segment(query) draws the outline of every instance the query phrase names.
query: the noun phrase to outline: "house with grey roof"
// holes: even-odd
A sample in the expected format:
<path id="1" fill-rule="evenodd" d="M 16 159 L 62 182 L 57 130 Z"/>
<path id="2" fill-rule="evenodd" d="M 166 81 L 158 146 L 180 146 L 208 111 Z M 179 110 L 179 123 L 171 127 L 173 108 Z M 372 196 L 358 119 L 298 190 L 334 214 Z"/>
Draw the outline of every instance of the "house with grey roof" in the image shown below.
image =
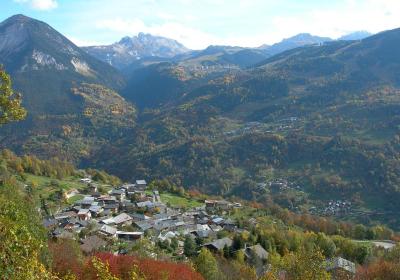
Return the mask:
<path id="1" fill-rule="evenodd" d="M 91 211 L 92 216 L 96 217 L 100 215 L 104 210 L 102 206 L 96 205 L 92 205 L 89 209 L 90 213 Z"/>
<path id="2" fill-rule="evenodd" d="M 211 250 L 216 251 L 222 250 L 225 246 L 231 247 L 229 246 L 231 246 L 233 242 L 231 238 L 226 237 L 224 238 L 215 240 L 215 241 L 204 244 L 203 246 L 206 247 Z"/>
<path id="3" fill-rule="evenodd" d="M 113 204 L 105 204 L 103 207 L 105 212 L 108 211 L 106 212 L 113 213 L 117 213 L 119 208 L 119 204 L 115 203 Z"/>
<path id="4" fill-rule="evenodd" d="M 113 238 L 117 237 L 117 230 L 116 228 L 105 224 L 106 225 L 102 225 L 99 230 L 99 233 L 105 236 Z"/>
<path id="5" fill-rule="evenodd" d="M 125 225 L 131 225 L 132 223 L 133 218 L 129 215 L 125 213 L 122 213 L 110 219 L 114 220 L 113 221 L 113 224 L 120 226 Z"/>
<path id="6" fill-rule="evenodd" d="M 80 220 L 86 221 L 91 219 L 91 211 L 90 213 L 89 209 L 80 209 L 78 213 L 78 216 Z"/>
<path id="7" fill-rule="evenodd" d="M 141 202 L 137 202 L 136 204 L 138 208 L 152 208 L 154 207 L 154 203 L 150 201 L 145 201 Z"/>
<path id="8" fill-rule="evenodd" d="M 141 221 L 136 221 L 134 222 L 135 226 L 139 228 L 140 230 L 145 231 L 153 228 L 153 221 L 149 220 L 145 220 Z"/>
<path id="9" fill-rule="evenodd" d="M 92 196 L 87 196 L 82 199 L 75 202 L 75 205 L 78 205 L 82 207 L 83 208 L 89 208 L 95 200 L 96 199 Z"/>
<path id="10" fill-rule="evenodd" d="M 116 197 L 119 201 L 123 201 L 126 197 L 126 193 L 125 189 L 112 189 L 110 193 L 110 195 Z"/>
<path id="11" fill-rule="evenodd" d="M 149 220 L 152 219 L 148 216 L 142 213 L 131 213 L 130 216 L 136 221 L 140 221 Z"/>
<path id="12" fill-rule="evenodd" d="M 117 231 L 117 237 L 118 239 L 122 239 L 127 241 L 131 241 L 139 239 L 144 235 L 144 232 L 133 232 L 121 231 Z"/>
<path id="13" fill-rule="evenodd" d="M 144 180 L 136 180 L 136 188 L 139 189 L 144 190 L 147 186 L 147 182 Z"/>
<path id="14" fill-rule="evenodd" d="M 82 243 L 80 246 L 81 249 L 84 253 L 89 254 L 100 250 L 104 248 L 107 244 L 107 242 L 95 235 L 89 237 L 84 239 L 81 241 Z"/>
<path id="15" fill-rule="evenodd" d="M 77 213 L 73 211 L 69 211 L 65 212 L 62 212 L 55 215 L 54 216 L 55 219 L 59 222 L 67 221 L 69 219 L 75 217 L 77 217 Z"/>

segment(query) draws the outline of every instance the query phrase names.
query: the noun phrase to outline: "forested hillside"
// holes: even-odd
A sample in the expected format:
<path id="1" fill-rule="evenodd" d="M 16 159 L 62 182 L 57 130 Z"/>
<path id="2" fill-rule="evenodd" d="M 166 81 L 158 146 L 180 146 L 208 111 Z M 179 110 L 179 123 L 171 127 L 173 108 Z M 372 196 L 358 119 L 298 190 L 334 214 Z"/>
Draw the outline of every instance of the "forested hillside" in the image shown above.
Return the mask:
<path id="1" fill-rule="evenodd" d="M 271 200 L 300 213 L 315 212 L 324 216 L 332 200 L 352 203 L 351 215 L 334 216 L 339 219 L 355 220 L 370 224 L 382 221 L 398 229 L 399 187 L 399 134 L 400 118 L 399 79 L 399 59 L 400 30 L 391 30 L 357 41 L 330 41 L 325 38 L 298 37 L 299 48 L 292 49 L 269 58 L 262 49 L 247 49 L 225 46 L 211 46 L 205 50 L 185 53 L 161 62 L 155 58 L 149 63 L 137 63 L 123 73 L 87 54 L 45 23 L 19 15 L 4 21 L 0 26 L 0 37 L 6 39 L 0 50 L 0 61 L 11 75 L 15 89 L 23 94 L 23 104 L 28 110 L 27 120 L 1 128 L 0 145 L 21 154 L 32 153 L 41 158 L 55 157 L 72 161 L 79 166 L 101 168 L 126 180 L 137 177 L 169 180 L 188 189 L 196 189 L 206 193 L 240 197 L 266 204 Z M 288 187 L 275 190 L 276 181 L 285 182 Z M 309 40 L 318 44 L 302 44 Z"/>

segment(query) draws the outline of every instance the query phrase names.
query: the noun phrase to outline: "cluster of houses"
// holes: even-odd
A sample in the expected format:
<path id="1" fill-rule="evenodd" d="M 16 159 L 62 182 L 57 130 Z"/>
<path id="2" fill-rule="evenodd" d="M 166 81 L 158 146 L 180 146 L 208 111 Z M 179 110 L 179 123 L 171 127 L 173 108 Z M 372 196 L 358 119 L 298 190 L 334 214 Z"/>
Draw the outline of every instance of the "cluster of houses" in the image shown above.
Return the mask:
<path id="1" fill-rule="evenodd" d="M 148 191 L 146 181 L 138 180 L 133 184 L 125 184 L 117 188 L 113 188 L 105 195 L 98 192 L 98 186 L 88 178 L 83 178 L 82 182 L 87 184 L 85 195 L 81 195 L 78 190 L 70 190 L 64 195 L 68 198 L 79 195 L 83 196 L 72 205 L 63 209 L 51 217 L 44 220 L 44 224 L 54 238 L 64 238 L 79 239 L 83 251 L 88 254 L 101 249 L 117 241 L 134 241 L 142 238 L 146 233 L 153 241 L 162 240 L 160 241 L 170 240 L 175 237 L 184 237 L 189 234 L 193 236 L 210 240 L 216 240 L 218 232 L 222 230 L 233 232 L 240 231 L 234 221 L 217 214 L 235 208 L 241 208 L 240 203 L 233 203 L 223 200 L 206 200 L 203 206 L 186 210 L 162 202 L 160 194 L 157 190 Z"/>
<path id="2" fill-rule="evenodd" d="M 244 123 L 242 127 L 232 130 L 225 132 L 224 135 L 229 136 L 235 136 L 258 132 L 263 133 L 273 133 L 285 131 L 289 131 L 298 128 L 300 124 L 300 118 L 296 117 L 288 117 L 290 118 L 285 118 L 277 121 L 273 123 L 254 122 L 250 122 Z"/>
<path id="3" fill-rule="evenodd" d="M 273 132 L 267 129 L 269 129 L 269 125 L 268 127 L 267 124 L 259 122 L 247 122 L 249 123 L 245 123 L 242 127 L 232 130 L 222 133 L 226 136 L 238 136 L 250 133 L 261 132 L 265 132 L 269 133 Z"/>
<path id="4" fill-rule="evenodd" d="M 86 194 L 82 195 L 76 190 L 71 190 L 64 195 L 69 198 L 78 195 L 83 196 L 71 206 L 63 209 L 51 217 L 44 220 L 44 224 L 54 238 L 61 239 L 74 239 L 79 240 L 82 251 L 87 254 L 106 249 L 120 241 L 132 244 L 142 238 L 149 238 L 154 244 L 158 241 L 165 242 L 177 237 L 179 246 L 178 254 L 183 254 L 184 239 L 188 236 L 205 240 L 203 245 L 212 251 L 222 251 L 226 246 L 231 248 L 233 241 L 230 237 L 218 238 L 218 233 L 222 230 L 233 233 L 241 233 L 247 230 L 238 227 L 235 221 L 225 217 L 231 209 L 243 207 L 240 203 L 235 203 L 224 200 L 205 200 L 202 206 L 184 210 L 173 205 L 166 206 L 157 190 L 148 191 L 146 181 L 138 180 L 133 184 L 125 184 L 117 188 L 113 188 L 106 195 L 99 193 L 98 188 L 89 178 L 80 180 L 87 184 Z M 257 244 L 253 246 L 246 246 L 243 250 L 244 256 L 252 265 L 256 264 L 256 272 L 260 275 L 268 269 L 267 261 L 268 253 L 261 245 Z M 342 264 L 348 270 L 354 271 L 354 264 L 340 260 L 331 264 L 329 270 L 342 269 Z"/>
<path id="5" fill-rule="evenodd" d="M 309 209 L 310 213 L 317 215 L 328 216 L 341 216 L 346 215 L 352 212 L 352 204 L 350 201 L 344 200 L 329 200 L 331 201 L 327 202 L 326 206 L 322 207 L 323 208 L 312 207 Z"/>
<path id="6" fill-rule="evenodd" d="M 350 201 L 346 201 L 340 200 L 335 201 L 331 200 L 330 202 L 329 200 L 327 207 L 323 210 L 323 214 L 327 216 L 331 216 L 342 215 L 346 214 L 350 212 L 352 208 L 352 205 Z"/>
<path id="7" fill-rule="evenodd" d="M 272 191 L 279 192 L 283 192 L 291 189 L 293 190 L 302 191 L 302 187 L 298 185 L 293 182 L 288 181 L 287 179 L 282 178 L 278 178 L 268 182 L 267 185 Z"/>

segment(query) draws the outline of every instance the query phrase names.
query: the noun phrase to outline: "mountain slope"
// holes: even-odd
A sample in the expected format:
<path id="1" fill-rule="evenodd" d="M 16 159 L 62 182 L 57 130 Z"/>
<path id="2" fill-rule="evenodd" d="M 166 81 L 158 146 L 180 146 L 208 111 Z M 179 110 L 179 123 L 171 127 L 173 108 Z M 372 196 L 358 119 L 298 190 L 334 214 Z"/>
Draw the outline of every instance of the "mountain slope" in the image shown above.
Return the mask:
<path id="1" fill-rule="evenodd" d="M 372 36 L 360 41 L 338 41 L 292 49 L 268 59 L 255 68 L 233 72 L 225 72 L 185 88 L 180 96 L 172 95 L 159 106 L 142 114 L 138 130 L 142 134 L 140 139 L 121 139 L 118 149 L 104 152 L 95 162 L 119 175 L 127 174 L 128 170 L 147 178 L 151 177 L 168 178 L 184 185 L 214 193 L 245 196 L 251 199 L 275 199 L 290 207 L 307 208 L 310 204 L 325 205 L 330 199 L 351 200 L 361 215 L 354 217 L 365 222 L 379 220 L 400 227 L 397 221 L 400 177 L 400 129 L 400 30 L 392 30 Z M 302 187 L 299 193 L 290 189 L 276 194 L 257 188 L 258 184 L 284 178 Z M 159 83 L 159 90 L 154 90 L 153 95 L 146 95 L 149 99 L 163 93 L 163 83 Z M 119 160 L 104 161 L 112 155 Z M 306 194 L 307 199 L 298 199 Z"/>
<path id="2" fill-rule="evenodd" d="M 111 65 L 119 69 L 123 69 L 131 64 L 144 59 L 151 58 L 171 58 L 177 55 L 185 53 L 189 51 L 185 46 L 174 40 L 158 36 L 153 36 L 149 34 L 140 33 L 136 36 L 132 37 L 123 37 L 120 41 L 108 46 L 98 46 L 84 47 L 83 49 L 90 54 L 95 57 L 110 64 Z"/>
<path id="3" fill-rule="evenodd" d="M 340 37 L 336 40 L 345 40 L 349 41 L 356 40 L 361 40 L 371 36 L 372 34 L 366 31 L 356 31 Z"/>
<path id="4" fill-rule="evenodd" d="M 47 145 L 54 145 L 57 151 L 63 150 L 58 140 L 66 143 L 80 140 L 82 144 L 78 151 L 70 156 L 77 157 L 81 153 L 88 153 L 89 144 L 84 141 L 98 137 L 100 142 L 103 137 L 111 137 L 113 133 L 104 131 L 112 122 L 116 130 L 119 126 L 121 115 L 132 120 L 128 122 L 131 127 L 134 122 L 134 108 L 115 92 L 124 85 L 124 80 L 117 70 L 105 63 L 93 58 L 47 24 L 22 15 L 16 15 L 0 23 L 0 62 L 11 76 L 16 90 L 23 93 L 23 105 L 28 111 L 28 117 L 26 121 L 2 128 L 13 131 L 10 137 L 2 137 L 3 144 L 11 143 L 19 149 L 23 149 L 25 145 L 39 149 L 43 153 L 52 152 Z M 38 135 L 55 138 L 37 140 Z M 83 89 L 87 94 L 77 94 L 76 89 Z M 92 109 L 100 114 L 86 114 Z M 100 107 L 94 104 L 103 103 Z M 121 128 L 128 126 L 124 123 Z"/>
<path id="5" fill-rule="evenodd" d="M 324 37 L 314 36 L 308 33 L 301 33 L 289 38 L 285 39 L 278 43 L 276 43 L 270 46 L 267 46 L 263 47 L 264 51 L 271 56 L 281 53 L 288 50 L 309 45 L 322 44 L 325 42 L 333 41 L 332 40 L 331 38 Z"/>
<path id="6" fill-rule="evenodd" d="M 65 93 L 71 86 L 72 81 L 77 82 L 84 81 L 94 83 L 100 83 L 106 86 L 117 89 L 123 85 L 123 80 L 116 70 L 88 55 L 59 33 L 46 24 L 21 15 L 16 15 L 6 20 L 0 24 L 0 62 L 13 77 L 15 81 L 15 85 L 18 90 L 25 93 L 24 102 L 31 113 L 48 113 L 48 107 L 55 112 L 64 112 L 65 108 L 73 108 L 74 98 Z M 66 107 L 65 101 L 70 105 Z M 35 80 L 35 85 L 31 84 Z"/>
<path id="7" fill-rule="evenodd" d="M 163 106 L 175 102 L 191 91 L 212 82 L 213 79 L 217 78 L 229 73 L 234 74 L 240 72 L 245 68 L 265 60 L 268 56 L 264 54 L 261 50 L 237 47 L 223 46 L 210 46 L 204 50 L 191 52 L 177 56 L 172 61 L 160 63 L 153 63 L 149 65 L 140 67 L 131 67 L 135 69 L 127 74 L 127 86 L 122 92 L 123 96 L 137 105 L 141 108 L 153 108 Z"/>

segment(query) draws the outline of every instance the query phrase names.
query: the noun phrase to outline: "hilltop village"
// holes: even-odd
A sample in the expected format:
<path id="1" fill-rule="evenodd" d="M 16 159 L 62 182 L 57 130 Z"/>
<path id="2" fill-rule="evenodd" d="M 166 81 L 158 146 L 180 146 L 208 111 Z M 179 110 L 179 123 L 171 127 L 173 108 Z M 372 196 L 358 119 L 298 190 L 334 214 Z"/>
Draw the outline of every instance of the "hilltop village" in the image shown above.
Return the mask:
<path id="1" fill-rule="evenodd" d="M 135 247 L 141 247 L 149 257 L 158 259 L 157 253 L 147 248 L 148 244 L 164 249 L 172 247 L 175 251 L 174 258 L 184 260 L 198 246 L 205 247 L 215 253 L 230 254 L 235 248 L 235 241 L 232 236 L 248 233 L 251 229 L 245 226 L 241 226 L 229 217 L 232 211 L 240 211 L 243 207 L 241 203 L 222 200 L 205 200 L 194 207 L 181 207 L 162 200 L 160 193 L 157 189 L 150 189 L 145 180 L 138 180 L 134 183 L 125 184 L 107 191 L 105 195 L 98 191 L 101 187 L 90 178 L 81 178 L 80 182 L 87 185 L 86 189 L 81 190 L 73 189 L 68 190 L 64 195 L 66 199 L 77 198 L 71 205 L 60 210 L 43 220 L 44 225 L 48 230 L 51 237 L 55 239 L 73 239 L 79 241 L 80 248 L 84 254 L 89 255 L 99 252 L 110 252 L 117 255 L 125 255 Z M 258 243 L 251 246 L 245 244 L 241 250 L 246 262 L 254 268 L 259 276 L 267 272 L 270 267 L 268 260 L 269 254 L 265 248 Z M 332 272 L 343 271 L 351 276 L 356 273 L 355 264 L 342 258 L 336 258 L 329 261 L 327 270 Z M 249 219 L 249 224 L 256 224 L 256 219 Z"/>

